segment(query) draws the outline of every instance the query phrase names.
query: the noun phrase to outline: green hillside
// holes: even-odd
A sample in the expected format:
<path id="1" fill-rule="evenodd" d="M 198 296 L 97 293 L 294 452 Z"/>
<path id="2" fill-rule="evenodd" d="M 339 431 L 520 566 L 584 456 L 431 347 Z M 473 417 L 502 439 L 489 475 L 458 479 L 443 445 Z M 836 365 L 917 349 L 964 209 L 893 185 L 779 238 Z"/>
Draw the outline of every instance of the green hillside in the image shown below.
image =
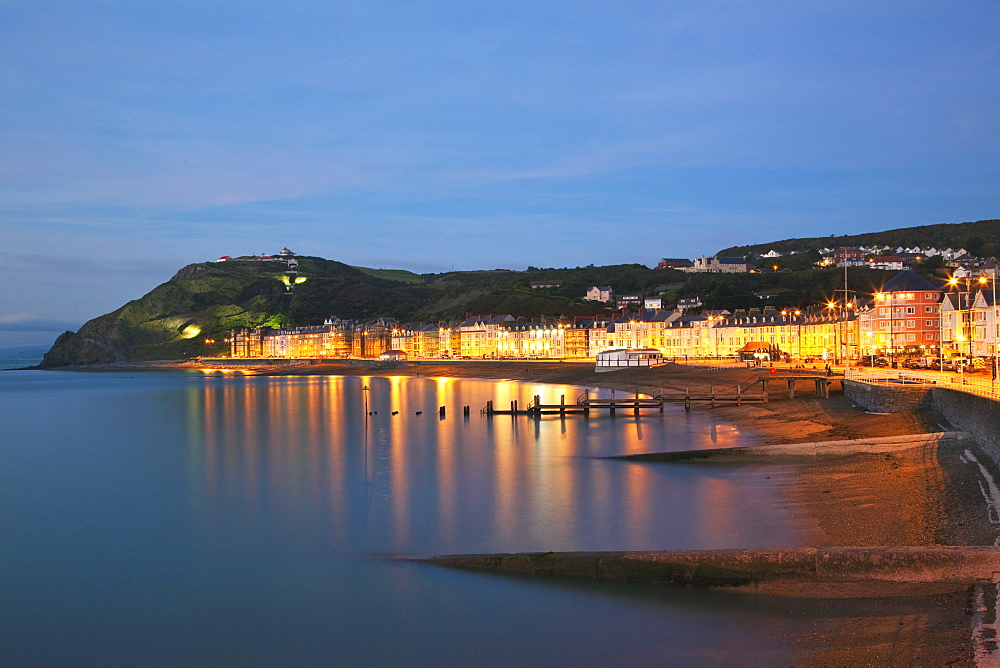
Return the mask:
<path id="1" fill-rule="evenodd" d="M 773 249 L 784 254 L 791 251 L 802 252 L 823 247 L 856 246 L 872 246 L 907 247 L 964 248 L 974 255 L 983 256 L 1000 256 L 1000 220 L 991 219 L 965 223 L 928 225 L 853 235 L 789 239 L 745 246 L 730 247 L 720 250 L 716 255 L 727 256 L 761 255 Z"/>
<path id="2" fill-rule="evenodd" d="M 358 270 L 368 275 L 387 280 L 411 284 L 423 284 L 422 276 L 406 270 L 392 269 L 377 269 L 353 266 L 353 268 Z"/>
<path id="3" fill-rule="evenodd" d="M 408 271 L 361 268 L 317 257 L 298 257 L 298 272 L 288 272 L 286 263 L 245 259 L 188 265 L 165 283 L 115 311 L 88 321 L 77 331 L 61 334 L 42 362 L 43 367 L 191 357 L 226 352 L 225 339 L 233 327 L 283 327 L 321 324 L 328 316 L 365 321 L 388 315 L 402 321 L 432 322 L 461 319 L 468 313 L 506 313 L 523 318 L 609 314 L 612 307 L 582 299 L 587 289 L 595 285 L 611 285 L 618 294 L 662 295 L 668 307 L 685 297 L 700 297 L 706 309 L 732 309 L 765 306 L 803 308 L 827 301 L 843 288 L 843 269 L 813 267 L 815 253 L 781 258 L 783 270 L 748 274 L 688 274 L 673 269 L 659 270 L 636 264 L 566 268 L 529 268 L 523 272 L 500 269 L 419 275 Z M 845 237 L 788 240 L 721 251 L 724 256 L 749 252 L 804 250 L 815 245 L 879 244 L 958 246 L 999 255 L 1000 220 L 931 226 Z M 861 296 L 875 292 L 894 273 L 861 268 L 849 269 L 849 287 Z M 531 282 L 560 281 L 560 287 L 531 289 Z"/>

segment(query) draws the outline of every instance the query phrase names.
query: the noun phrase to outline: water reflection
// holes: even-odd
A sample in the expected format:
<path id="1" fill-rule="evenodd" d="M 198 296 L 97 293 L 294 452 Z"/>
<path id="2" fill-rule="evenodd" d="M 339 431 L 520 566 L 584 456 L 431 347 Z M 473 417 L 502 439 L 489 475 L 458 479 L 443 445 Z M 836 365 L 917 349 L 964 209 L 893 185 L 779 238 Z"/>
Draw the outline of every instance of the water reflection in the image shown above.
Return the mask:
<path id="1" fill-rule="evenodd" d="M 680 665 L 789 662 L 780 651 L 759 651 L 769 617 L 783 633 L 796 615 L 708 592 L 498 578 L 370 558 L 372 551 L 429 553 L 553 549 L 624 549 L 768 546 L 799 542 L 775 487 L 787 473 L 779 467 L 749 470 L 690 465 L 661 465 L 594 459 L 598 455 L 742 443 L 738 432 L 705 412 L 581 417 L 481 417 L 485 400 L 575 399 L 576 388 L 441 379 L 304 377 L 271 378 L 229 374 L 100 374 L 9 372 L 0 379 L 0 507 L 3 513 L 0 561 L 13 577 L 4 579 L 0 645 L 6 665 L 131 665 L 150 661 L 173 665 L 475 665 L 492 662 L 519 665 L 601 665 L 673 663 Z"/>
<path id="2" fill-rule="evenodd" d="M 777 506 L 775 484 L 782 479 L 781 469 L 745 471 L 688 466 L 639 464 L 594 459 L 605 455 L 747 444 L 739 429 L 676 410 L 639 416 L 546 416 L 538 420 L 520 416 L 482 417 L 479 412 L 489 399 L 502 406 L 516 400 L 522 405 L 538 394 L 544 403 L 574 402 L 581 389 L 569 386 L 399 377 L 271 377 L 215 376 L 187 389 L 187 432 L 191 443 L 189 469 L 203 480 L 198 500 L 212 531 L 253 541 L 354 553 L 367 551 L 414 552 L 731 547 L 794 543 L 795 528 Z M 437 418 L 440 406 L 446 406 L 446 419 Z M 470 406 L 470 419 L 463 419 L 462 407 Z"/>

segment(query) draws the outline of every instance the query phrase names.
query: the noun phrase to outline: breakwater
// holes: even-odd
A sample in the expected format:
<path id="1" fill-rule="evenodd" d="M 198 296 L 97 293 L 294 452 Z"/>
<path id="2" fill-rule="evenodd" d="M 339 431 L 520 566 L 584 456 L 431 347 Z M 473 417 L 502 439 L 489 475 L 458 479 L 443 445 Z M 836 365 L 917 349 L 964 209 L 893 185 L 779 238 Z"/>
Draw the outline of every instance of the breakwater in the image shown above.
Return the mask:
<path id="1" fill-rule="evenodd" d="M 905 546 L 901 547 L 805 547 L 762 549 L 576 552 L 544 552 L 448 555 L 411 559 L 423 563 L 448 567 L 524 575 L 573 577 L 594 580 L 627 582 L 701 588 L 722 587 L 740 590 L 788 593 L 788 584 L 811 585 L 862 583 L 866 585 L 909 584 L 936 585 L 967 585 L 992 582 L 1000 564 L 1000 547 Z M 820 588 L 803 587 L 800 592 L 815 596 Z"/>
<path id="2" fill-rule="evenodd" d="M 895 452 L 930 445 L 936 445 L 944 441 L 957 441 L 972 440 L 971 435 L 965 432 L 948 431 L 923 434 L 845 440 L 783 444 L 743 447 L 719 448 L 636 454 L 616 456 L 608 458 L 635 461 L 683 461 L 716 459 L 729 461 L 738 459 L 742 461 L 779 456 L 807 457 L 824 456 L 840 456 L 864 453 L 880 453 Z"/>

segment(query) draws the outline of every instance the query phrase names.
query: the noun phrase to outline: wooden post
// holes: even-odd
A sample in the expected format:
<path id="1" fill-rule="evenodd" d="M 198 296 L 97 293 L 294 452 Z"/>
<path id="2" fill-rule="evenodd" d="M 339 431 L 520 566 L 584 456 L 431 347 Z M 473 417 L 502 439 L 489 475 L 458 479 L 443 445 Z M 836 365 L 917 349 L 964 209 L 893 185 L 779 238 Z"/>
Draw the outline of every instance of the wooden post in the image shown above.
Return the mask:
<path id="1" fill-rule="evenodd" d="M 789 399 L 794 399 L 795 395 L 795 388 L 794 390 L 795 382 L 795 378 L 788 378 L 787 381 L 788 393 Z"/>
<path id="2" fill-rule="evenodd" d="M 565 415 L 566 408 L 565 399 L 565 394 L 561 394 L 560 397 L 560 413 L 561 415 Z"/>
<path id="3" fill-rule="evenodd" d="M 741 406 L 741 388 L 739 384 L 738 384 L 736 388 L 736 400 L 737 406 Z"/>
<path id="4" fill-rule="evenodd" d="M 534 402 L 535 410 L 538 415 L 541 415 L 541 406 L 540 395 L 534 395 Z"/>
<path id="5" fill-rule="evenodd" d="M 691 409 L 690 394 L 689 386 L 685 386 L 685 402 L 684 404 L 686 412 L 690 412 Z"/>
<path id="6" fill-rule="evenodd" d="M 446 410 L 445 406 L 441 406 L 439 409 L 439 418 L 443 419 L 446 415 Z"/>
<path id="7" fill-rule="evenodd" d="M 768 403 L 768 382 L 769 382 L 767 378 L 762 378 L 761 380 L 763 392 L 763 403 L 766 404 Z"/>
<path id="8" fill-rule="evenodd" d="M 463 410 L 463 414 L 466 418 L 470 416 L 470 406 L 465 406 Z"/>
<path id="9" fill-rule="evenodd" d="M 715 398 L 715 389 L 714 384 L 710 386 L 710 404 L 713 409 L 716 407 Z"/>
<path id="10" fill-rule="evenodd" d="M 638 388 L 635 393 L 634 408 L 634 416 L 638 416 L 640 412 L 639 405 L 639 395 Z"/>

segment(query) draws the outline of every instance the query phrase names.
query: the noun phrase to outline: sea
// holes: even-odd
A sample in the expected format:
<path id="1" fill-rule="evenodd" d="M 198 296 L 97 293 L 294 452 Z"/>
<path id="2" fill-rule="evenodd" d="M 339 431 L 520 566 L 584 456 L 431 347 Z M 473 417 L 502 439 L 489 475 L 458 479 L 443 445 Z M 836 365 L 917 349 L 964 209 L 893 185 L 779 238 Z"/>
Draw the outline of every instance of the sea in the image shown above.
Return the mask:
<path id="1" fill-rule="evenodd" d="M 793 472 L 780 464 L 748 467 L 608 460 L 609 455 L 754 444 L 756 437 L 706 411 L 669 407 L 662 413 L 529 418 L 480 414 L 488 399 L 500 407 L 540 395 L 545 403 L 574 402 L 584 387 L 432 377 L 261 376 L 195 371 L 6 371 L 0 381 L 0 665 L 403 665 L 407 666 L 626 665 L 743 665 L 788 662 L 799 648 L 792 639 L 811 612 L 795 601 L 751 594 L 480 573 L 420 564 L 404 557 L 460 553 L 770 547 L 804 544 L 805 524 L 782 493 Z"/>

